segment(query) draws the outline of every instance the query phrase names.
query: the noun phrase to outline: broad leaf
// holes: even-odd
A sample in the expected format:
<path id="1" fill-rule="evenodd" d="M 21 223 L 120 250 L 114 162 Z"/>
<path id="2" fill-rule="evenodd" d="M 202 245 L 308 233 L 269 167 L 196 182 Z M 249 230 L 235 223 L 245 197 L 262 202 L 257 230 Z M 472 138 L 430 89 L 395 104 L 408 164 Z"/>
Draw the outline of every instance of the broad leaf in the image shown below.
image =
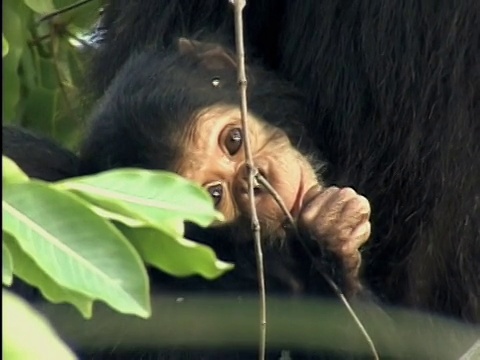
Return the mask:
<path id="1" fill-rule="evenodd" d="M 61 303 L 66 302 L 75 306 L 85 318 L 90 318 L 92 314 L 92 310 L 93 300 L 80 293 L 64 288 L 58 284 L 41 269 L 20 247 L 12 236 L 4 232 L 3 245 L 7 244 L 11 252 L 11 255 L 15 264 L 14 273 L 16 276 L 32 286 L 38 288 L 44 297 L 52 303 Z"/>
<path id="2" fill-rule="evenodd" d="M 56 60 L 53 59 L 40 57 L 38 63 L 39 66 L 38 69 L 41 80 L 41 84 L 42 88 L 54 91 L 59 89 L 59 80 L 58 75 L 56 71 L 55 62 Z"/>
<path id="3" fill-rule="evenodd" d="M 40 84 L 40 76 L 38 73 L 38 69 L 37 67 L 39 56 L 38 52 L 32 51 L 24 51 L 20 60 L 20 64 L 22 71 L 21 81 L 23 86 L 29 90 L 38 87 Z"/>
<path id="4" fill-rule="evenodd" d="M 98 0 L 94 0 L 84 3 L 76 8 L 62 14 L 61 17 L 63 21 L 66 21 L 70 24 L 74 24 L 82 29 L 87 30 L 91 29 L 93 23 L 98 17 L 99 10 L 101 6 L 102 2 Z M 54 0 L 54 3 L 57 8 L 63 8 L 78 2 L 78 0 Z"/>
<path id="5" fill-rule="evenodd" d="M 16 111 L 20 98 L 20 83 L 18 73 L 18 69 L 19 61 L 26 46 L 26 26 L 24 22 L 24 15 L 18 8 L 17 1 L 10 1 L 3 4 L 3 34 L 9 45 L 9 52 L 3 59 L 3 76 L 2 80 L 3 94 L 3 123 L 10 123 L 16 121 Z"/>
<path id="6" fill-rule="evenodd" d="M 29 180 L 28 176 L 21 170 L 15 162 L 6 156 L 2 155 L 2 184 L 4 185 L 8 184 L 21 183 L 28 182 Z"/>
<path id="7" fill-rule="evenodd" d="M 52 0 L 24 0 L 24 3 L 32 10 L 37 13 L 42 14 L 46 14 L 51 12 L 55 10 L 54 7 Z"/>
<path id="8" fill-rule="evenodd" d="M 53 359 L 72 360 L 76 358 L 69 348 L 63 343 L 47 320 L 29 305 L 26 301 L 6 290 L 2 290 L 2 301 L 3 359 L 14 360 L 36 359 L 37 360 L 48 360 Z"/>
<path id="9" fill-rule="evenodd" d="M 3 60 L 3 76 L 2 80 L 3 90 L 3 124 L 17 123 L 18 119 L 16 111 L 20 100 L 20 83 L 17 71 L 18 71 L 18 58 L 22 51 L 17 48 L 10 47 L 9 53 Z"/>
<path id="10" fill-rule="evenodd" d="M 2 242 L 2 283 L 5 285 L 9 286 L 12 284 L 13 276 L 13 263 L 11 254 L 9 249 L 5 243 L 4 239 Z M 4 232 L 3 234 L 3 238 L 5 239 L 6 234 Z"/>
<path id="11" fill-rule="evenodd" d="M 86 202 L 87 206 L 98 215 L 106 219 L 118 222 L 130 227 L 137 228 L 137 227 L 148 226 L 147 222 L 135 218 L 129 217 L 113 212 L 106 210 Z"/>
<path id="12" fill-rule="evenodd" d="M 141 255 L 145 262 L 169 274 L 180 277 L 195 275 L 200 275 L 208 279 L 214 279 L 222 275 L 227 271 L 233 268 L 234 265 L 218 260 L 213 250 L 209 247 L 183 238 L 183 222 L 176 224 L 169 222 L 172 227 L 170 231 L 163 231 L 159 229 L 151 228 L 137 228 L 133 229 L 122 225 L 117 225 L 136 248 Z"/>
<path id="13" fill-rule="evenodd" d="M 155 226 L 160 226 L 169 219 L 181 219 L 195 223 L 201 226 L 208 226 L 215 220 L 222 220 L 222 215 L 214 209 L 212 200 L 206 191 L 197 185 L 173 173 L 162 171 L 156 171 L 140 169 L 117 169 L 91 176 L 69 179 L 56 185 L 80 193 L 97 206 L 128 217 L 146 220 Z"/>
<path id="14" fill-rule="evenodd" d="M 56 190 L 43 183 L 33 181 L 28 183 L 5 186 L 2 203 L 3 229 L 14 236 L 22 249 L 38 264 L 47 275 L 60 285 L 79 292 L 93 299 L 100 299 L 119 311 L 146 317 L 150 314 L 149 292 L 146 271 L 139 255 L 116 227 L 95 214 L 73 195 Z"/>
<path id="15" fill-rule="evenodd" d="M 2 58 L 6 56 L 8 54 L 9 48 L 8 42 L 5 38 L 5 37 L 2 32 Z"/>
<path id="16" fill-rule="evenodd" d="M 24 120 L 24 125 L 41 133 L 49 134 L 52 133 L 55 127 L 55 117 L 57 98 L 57 91 L 41 87 L 31 88 L 25 99 Z"/>

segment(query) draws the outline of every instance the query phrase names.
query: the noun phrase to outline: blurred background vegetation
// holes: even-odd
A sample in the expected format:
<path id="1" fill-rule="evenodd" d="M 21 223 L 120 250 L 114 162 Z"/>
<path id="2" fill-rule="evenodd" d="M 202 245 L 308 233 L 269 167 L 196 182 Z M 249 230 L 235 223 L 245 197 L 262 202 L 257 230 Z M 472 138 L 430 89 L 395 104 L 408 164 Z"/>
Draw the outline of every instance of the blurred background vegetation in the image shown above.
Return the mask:
<path id="1" fill-rule="evenodd" d="M 98 28 L 97 23 L 101 9 L 101 0 L 3 0 L 3 30 L 2 43 L 3 65 L 3 124 L 14 124 L 28 128 L 35 132 L 53 137 L 69 149 L 75 149 L 81 133 L 86 104 L 82 94 L 89 52 L 96 48 L 91 36 Z"/>

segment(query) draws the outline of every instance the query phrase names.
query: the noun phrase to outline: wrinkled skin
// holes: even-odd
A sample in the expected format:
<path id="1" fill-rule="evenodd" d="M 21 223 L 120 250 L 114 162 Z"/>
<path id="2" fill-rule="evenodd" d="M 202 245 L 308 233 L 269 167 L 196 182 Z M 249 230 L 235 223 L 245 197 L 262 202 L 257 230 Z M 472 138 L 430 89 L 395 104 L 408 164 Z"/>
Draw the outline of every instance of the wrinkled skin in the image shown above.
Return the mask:
<path id="1" fill-rule="evenodd" d="M 361 259 L 359 248 L 368 240 L 370 233 L 370 205 L 366 198 L 358 194 L 351 188 L 323 187 L 317 177 L 309 161 L 293 147 L 284 132 L 277 128 L 261 121 L 254 116 L 249 116 L 249 134 L 254 163 L 260 172 L 275 189 L 298 224 L 299 231 L 315 241 L 322 248 L 332 253 L 340 261 L 345 273 L 345 290 L 350 296 L 361 289 L 359 274 Z M 177 160 L 174 169 L 177 173 L 205 187 L 212 195 L 218 210 L 222 212 L 228 221 L 232 221 L 240 215 L 250 215 L 250 205 L 248 195 L 248 176 L 243 145 L 243 137 L 239 109 L 225 107 L 205 110 L 189 124 L 181 140 L 184 150 Z M 255 188 L 255 202 L 260 222 L 266 225 L 269 231 L 282 233 L 286 217 L 267 190 L 260 187 Z"/>
<path id="2" fill-rule="evenodd" d="M 359 249 L 369 238 L 371 229 L 370 218 L 370 205 L 366 198 L 358 194 L 351 188 L 339 188 L 334 186 L 323 189 L 317 186 L 308 190 L 301 208 L 298 220 L 299 229 L 318 242 L 325 248 L 337 256 L 345 270 L 345 292 L 349 295 L 357 293 L 361 290 L 361 283 L 359 277 L 359 273 L 361 262 L 361 255 Z"/>

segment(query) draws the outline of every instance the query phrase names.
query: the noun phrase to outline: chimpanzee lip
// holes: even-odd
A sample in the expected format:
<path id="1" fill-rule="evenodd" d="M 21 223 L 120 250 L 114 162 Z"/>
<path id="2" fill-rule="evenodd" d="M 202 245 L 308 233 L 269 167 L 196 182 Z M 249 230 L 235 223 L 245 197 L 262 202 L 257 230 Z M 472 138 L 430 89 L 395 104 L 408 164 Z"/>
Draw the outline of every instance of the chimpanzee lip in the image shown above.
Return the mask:
<path id="1" fill-rule="evenodd" d="M 304 186 L 303 181 L 300 181 L 298 188 L 296 197 L 292 207 L 290 211 L 292 217 L 296 218 L 299 214 L 303 201 L 305 193 L 304 190 Z"/>

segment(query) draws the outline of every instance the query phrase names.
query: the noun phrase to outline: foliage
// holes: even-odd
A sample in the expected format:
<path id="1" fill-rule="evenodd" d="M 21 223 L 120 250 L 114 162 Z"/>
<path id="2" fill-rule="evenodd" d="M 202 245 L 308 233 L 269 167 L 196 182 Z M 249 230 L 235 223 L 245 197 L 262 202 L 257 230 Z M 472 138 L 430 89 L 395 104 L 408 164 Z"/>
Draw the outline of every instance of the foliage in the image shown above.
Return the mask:
<path id="1" fill-rule="evenodd" d="M 95 175 L 69 179 L 54 184 L 28 178 L 12 160 L 4 156 L 2 185 L 4 194 L 2 201 L 3 231 L 5 258 L 3 269 L 4 284 L 9 285 L 13 274 L 39 289 L 46 298 L 54 303 L 65 302 L 71 303 L 87 318 L 91 317 L 93 300 L 101 300 L 119 312 L 148 317 L 150 312 L 148 277 L 142 260 L 175 276 L 201 275 L 209 279 L 214 279 L 232 267 L 217 259 L 211 249 L 183 238 L 183 221 L 189 221 L 205 226 L 223 217 L 215 210 L 211 199 L 207 192 L 184 178 L 167 172 L 136 169 L 113 170 Z"/>
<path id="2" fill-rule="evenodd" d="M 39 359 L 62 359 L 66 360 L 75 359 L 74 354 L 58 338 L 54 330 L 46 320 L 24 300 L 6 290 L 2 290 L 2 302 L 3 312 L 2 322 L 4 347 L 3 350 L 3 358 L 10 360 Z M 25 346 L 25 339 L 28 339 L 28 346 Z"/>
<path id="3" fill-rule="evenodd" d="M 103 302 L 121 313 L 132 314 L 145 318 L 151 315 L 149 285 L 145 263 L 175 276 L 200 275 L 207 279 L 215 279 L 233 266 L 217 259 L 212 249 L 184 238 L 184 220 L 205 226 L 222 219 L 207 192 L 196 185 L 174 174 L 136 169 L 124 169 L 52 183 L 31 179 L 9 158 L 2 156 L 2 214 L 3 218 L 2 265 L 2 284 L 9 287 L 18 278 L 38 289 L 43 296 L 52 303 L 70 303 L 86 318 L 92 318 L 94 300 Z M 63 0 L 5 0 L 4 5 L 4 22 L 2 38 L 2 55 L 4 64 L 3 101 L 3 123 L 19 125 L 50 136 L 71 149 L 75 148 L 82 130 L 78 99 L 81 99 L 81 79 L 85 78 L 84 63 L 92 46 L 81 37 L 90 32 L 98 17 L 100 0 L 81 1 Z M 55 339 L 55 334 L 45 320 L 20 299 L 4 289 L 2 296 L 9 316 L 3 320 L 9 334 L 5 341 L 7 359 L 37 358 L 47 350 L 48 358 L 74 358 L 68 349 Z M 24 346 L 26 332 L 31 346 Z M 71 7 L 69 11 L 57 11 Z"/>
<path id="4" fill-rule="evenodd" d="M 221 217 L 213 208 L 211 199 L 205 191 L 173 174 L 124 169 L 88 177 L 72 179 L 54 184 L 29 179 L 10 159 L 3 157 L 3 184 L 4 196 L 2 204 L 4 239 L 2 277 L 4 284 L 11 285 L 14 275 L 34 286 L 51 302 L 70 302 L 86 317 L 91 317 L 93 300 L 97 299 L 105 302 L 119 311 L 145 317 L 149 315 L 148 281 L 143 261 L 176 276 L 201 275 L 211 280 L 232 267 L 218 260 L 211 249 L 183 238 L 185 219 L 204 226 Z M 5 0 L 4 5 L 4 28 L 2 36 L 2 51 L 4 62 L 4 123 L 13 123 L 45 133 L 72 147 L 80 127 L 73 110 L 72 98 L 78 98 L 84 52 L 89 45 L 78 37 L 88 32 L 97 19 L 100 0 L 80 1 L 82 5 L 65 12 L 57 11 L 78 3 L 71 0 Z"/>
<path id="5" fill-rule="evenodd" d="M 2 243 L 2 283 L 10 287 L 14 276 L 39 289 L 45 298 L 54 303 L 70 303 L 86 318 L 92 317 L 93 300 L 103 301 L 117 311 L 146 318 L 151 315 L 148 278 L 144 262 L 176 276 L 200 275 L 213 280 L 233 267 L 217 259 L 212 249 L 183 238 L 183 222 L 188 220 L 203 226 L 222 219 L 222 215 L 214 209 L 212 200 L 205 190 L 179 176 L 167 172 L 136 169 L 113 170 L 96 175 L 70 179 L 55 183 L 31 179 L 8 157 L 3 156 Z M 61 358 L 74 358 L 67 349 L 59 342 L 47 324 L 24 303 L 4 290 L 1 299 L 12 308 L 6 311 L 19 317 L 10 316 L 3 320 L 10 333 L 6 341 L 6 359 L 28 358 L 38 350 L 37 345 L 47 346 L 49 356 L 56 354 Z M 27 332 L 32 335 L 33 346 L 22 347 L 22 335 Z M 14 325 L 20 321 L 22 325 Z"/>
<path id="6" fill-rule="evenodd" d="M 75 100 L 80 98 L 79 84 L 84 75 L 84 61 L 89 47 L 80 39 L 82 35 L 89 32 L 97 19 L 101 0 L 91 0 L 76 8 L 45 20 L 41 20 L 43 16 L 55 10 L 69 6 L 77 2 L 72 0 L 4 0 L 3 5 L 3 24 L 2 45 L 3 67 L 3 123 L 18 124 L 53 137 L 72 149 L 76 145 L 81 129 L 80 117 L 76 115 L 79 111 L 79 105 Z M 83 47 L 77 46 L 83 43 Z"/>

